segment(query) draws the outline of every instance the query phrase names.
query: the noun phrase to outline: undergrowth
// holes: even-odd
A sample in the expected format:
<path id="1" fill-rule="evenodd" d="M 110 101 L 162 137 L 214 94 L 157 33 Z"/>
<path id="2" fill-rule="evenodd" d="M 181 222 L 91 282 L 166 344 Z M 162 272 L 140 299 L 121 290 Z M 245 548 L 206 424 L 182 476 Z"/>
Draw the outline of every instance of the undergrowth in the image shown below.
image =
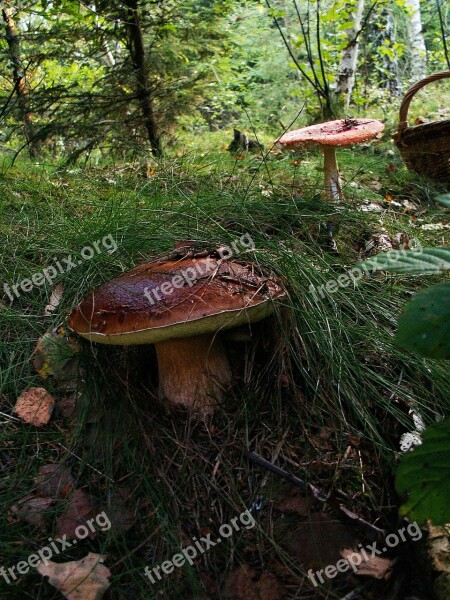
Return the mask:
<path id="1" fill-rule="evenodd" d="M 76 560 L 89 550 L 105 554 L 113 575 L 107 598 L 221 598 L 228 573 L 244 561 L 258 568 L 285 569 L 280 577 L 290 581 L 293 598 L 341 598 L 339 586 L 333 591 L 312 590 L 290 549 L 288 535 L 271 511 L 286 486 L 247 461 L 246 450 L 252 449 L 326 492 L 344 491 L 349 507 L 369 521 L 395 528 L 398 502 L 390 482 L 398 456 L 399 436 L 413 427 L 410 410 L 418 411 L 429 424 L 448 411 L 449 390 L 448 365 L 411 356 L 395 346 L 393 339 L 400 308 L 417 288 L 432 281 L 377 274 L 316 300 L 309 287 L 318 288 L 351 268 L 363 256 L 364 243 L 374 232 L 405 233 L 425 244 L 442 243 L 442 231 L 428 232 L 419 225 L 443 219 L 432 200 L 436 190 L 410 174 L 380 145 L 356 152 L 339 152 L 347 199 L 341 207 L 331 206 L 322 199 L 321 159 L 315 151 L 298 157 L 272 153 L 262 162 L 260 157 L 188 152 L 160 164 L 112 165 L 68 170 L 55 165 L 4 162 L 0 172 L 0 230 L 3 240 L 0 281 L 10 286 L 68 255 L 79 256 L 81 249 L 110 234 L 118 246 L 115 252 L 102 251 L 54 280 L 63 284 L 63 297 L 54 315 L 43 316 L 50 294 L 49 284 L 23 293 L 11 303 L 5 294 L 0 309 L 1 501 L 7 515 L 0 525 L 0 562 L 10 566 L 45 544 L 61 505 L 49 512 L 46 534 L 9 515 L 7 510 L 31 490 L 39 467 L 48 463 L 65 463 L 99 505 L 114 513 L 114 489 L 127 487 L 134 524 L 130 531 L 114 528 L 65 552 L 58 560 Z M 93 287 L 138 264 L 169 253 L 175 242 L 188 239 L 209 248 L 234 242 L 246 232 L 256 247 L 237 258 L 253 260 L 280 275 L 290 295 L 272 318 L 253 327 L 251 342 L 226 341 L 234 373 L 233 392 L 210 424 L 189 420 L 185 413 L 168 413 L 157 397 L 156 359 L 152 347 L 108 348 L 83 343 L 78 359 L 80 376 L 76 418 L 66 419 L 57 410 L 49 425 L 39 430 L 18 422 L 11 413 L 17 396 L 28 386 L 43 384 L 33 367 L 32 352 L 41 335 L 64 323 L 73 306 Z M 247 508 L 252 506 L 258 527 L 234 537 L 154 586 L 143 576 L 143 566 L 163 562 L 201 531 L 213 531 Z M 57 598 L 41 577 L 33 573 L 6 587 L 8 598 Z M 339 256 L 328 253 L 320 225 L 331 219 L 338 225 Z M 341 470 L 340 461 L 350 443 L 358 446 L 361 456 Z M 415 201 L 419 217 L 390 202 Z M 57 385 L 49 380 L 43 383 L 59 399 Z M 378 212 L 360 210 L 371 202 L 380 204 Z"/>

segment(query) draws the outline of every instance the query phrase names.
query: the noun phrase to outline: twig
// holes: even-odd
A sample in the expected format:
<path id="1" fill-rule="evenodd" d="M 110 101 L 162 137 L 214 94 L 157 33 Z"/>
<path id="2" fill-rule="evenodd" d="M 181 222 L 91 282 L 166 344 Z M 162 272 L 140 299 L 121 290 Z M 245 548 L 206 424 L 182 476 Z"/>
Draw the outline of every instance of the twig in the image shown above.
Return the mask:
<path id="1" fill-rule="evenodd" d="M 364 584 L 359 586 L 355 589 L 350 592 L 340 599 L 341 600 L 353 600 L 359 597 L 364 589 L 368 587 L 368 582 Z"/>
<path id="2" fill-rule="evenodd" d="M 251 451 L 246 451 L 247 457 L 253 462 L 280 476 L 301 489 L 306 493 L 310 493 L 315 498 L 321 502 L 325 502 L 330 506 L 340 512 L 345 518 L 374 533 L 385 536 L 386 532 L 382 529 L 372 524 L 348 509 L 342 504 L 335 497 L 330 494 L 326 495 L 313 485 L 305 482 L 294 475 L 284 470 L 268 461 L 255 452 Z"/>
<path id="3" fill-rule="evenodd" d="M 281 439 L 278 443 L 271 457 L 271 462 L 274 463 L 276 462 L 283 446 L 285 439 L 289 432 L 289 427 L 283 434 Z M 266 484 L 269 476 L 268 472 L 263 479 L 261 483 L 261 488 L 265 487 Z"/>
<path id="4" fill-rule="evenodd" d="M 328 497 L 320 492 L 316 487 L 311 484 L 308 484 L 294 475 L 276 466 L 259 455 L 255 452 L 252 451 L 247 453 L 248 458 L 253 462 L 282 477 L 306 492 L 310 492 L 318 500 L 322 502 L 327 502 Z"/>
<path id="5" fill-rule="evenodd" d="M 8 419 L 19 422 L 21 422 L 21 420 L 20 419 L 15 417 L 11 415 L 9 415 L 1 411 L 0 410 L 0 415 L 1 415 L 7 418 Z"/>

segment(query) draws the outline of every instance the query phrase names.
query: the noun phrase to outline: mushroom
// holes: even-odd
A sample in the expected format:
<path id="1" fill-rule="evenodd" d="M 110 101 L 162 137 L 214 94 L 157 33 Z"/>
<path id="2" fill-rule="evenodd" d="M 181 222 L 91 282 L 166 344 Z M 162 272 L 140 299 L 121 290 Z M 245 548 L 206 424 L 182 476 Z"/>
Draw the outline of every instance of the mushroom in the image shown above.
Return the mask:
<path id="1" fill-rule="evenodd" d="M 175 405 L 182 405 L 203 416 L 211 413 L 216 405 L 223 399 L 225 390 L 232 378 L 229 362 L 219 333 L 224 330 L 264 319 L 274 311 L 274 302 L 286 296 L 284 288 L 273 274 L 266 274 L 254 264 L 233 259 L 222 259 L 217 255 L 203 252 L 193 258 L 192 254 L 176 259 L 161 259 L 141 265 L 94 289 L 73 311 L 69 319 L 69 328 L 94 343 L 118 345 L 155 344 L 159 374 L 159 395 Z"/>
<path id="2" fill-rule="evenodd" d="M 343 198 L 336 157 L 336 146 L 348 146 L 352 144 L 366 141 L 373 138 L 385 127 L 380 121 L 371 119 L 357 119 L 349 118 L 342 120 L 337 120 L 307 127 L 289 132 L 280 137 L 276 143 L 285 148 L 298 148 L 303 146 L 320 145 L 324 155 L 324 172 L 326 196 L 330 201 L 339 202 Z"/>

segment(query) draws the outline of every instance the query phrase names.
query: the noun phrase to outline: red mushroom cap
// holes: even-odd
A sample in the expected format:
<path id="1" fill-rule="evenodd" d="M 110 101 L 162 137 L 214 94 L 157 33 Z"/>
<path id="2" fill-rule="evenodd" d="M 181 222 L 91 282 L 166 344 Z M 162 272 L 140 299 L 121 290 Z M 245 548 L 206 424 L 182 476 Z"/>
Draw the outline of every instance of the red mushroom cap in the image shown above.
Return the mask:
<path id="1" fill-rule="evenodd" d="M 384 124 L 377 120 L 369 119 L 352 119 L 337 120 L 307 127 L 289 132 L 280 137 L 276 143 L 288 148 L 295 148 L 303 145 L 318 144 L 336 146 L 346 146 L 351 144 L 365 141 L 374 137 L 383 130 Z"/>

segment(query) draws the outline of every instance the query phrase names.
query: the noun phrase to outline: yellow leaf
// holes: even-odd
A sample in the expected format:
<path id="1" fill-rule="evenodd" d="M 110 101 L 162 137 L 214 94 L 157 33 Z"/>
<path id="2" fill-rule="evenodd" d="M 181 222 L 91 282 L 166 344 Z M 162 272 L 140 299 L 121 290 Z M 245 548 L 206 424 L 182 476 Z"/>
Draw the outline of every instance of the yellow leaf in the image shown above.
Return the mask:
<path id="1" fill-rule="evenodd" d="M 49 583 L 65 596 L 66 600 L 100 600 L 106 590 L 110 584 L 108 579 L 111 574 L 110 570 L 102 564 L 105 558 L 104 556 L 90 552 L 86 557 L 78 561 L 72 561 L 64 563 L 56 563 L 50 560 L 47 565 L 41 564 L 36 568 L 40 574 L 49 577 Z"/>

